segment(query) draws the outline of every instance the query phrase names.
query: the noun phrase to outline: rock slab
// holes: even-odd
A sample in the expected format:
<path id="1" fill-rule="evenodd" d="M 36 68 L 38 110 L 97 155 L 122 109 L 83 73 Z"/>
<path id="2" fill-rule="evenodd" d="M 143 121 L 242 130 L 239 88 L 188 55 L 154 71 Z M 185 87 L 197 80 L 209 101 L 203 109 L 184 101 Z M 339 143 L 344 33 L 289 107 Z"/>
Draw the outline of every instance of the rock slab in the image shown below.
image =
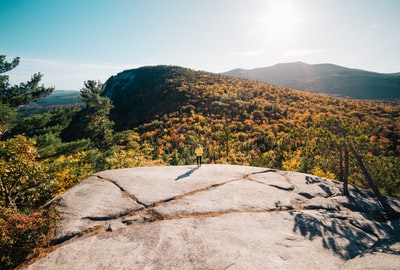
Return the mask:
<path id="1" fill-rule="evenodd" d="M 204 165 L 199 168 L 192 166 L 146 167 L 104 171 L 91 176 L 51 202 L 58 210 L 62 218 L 54 234 L 52 251 L 25 269 L 269 269 L 400 269 L 400 220 L 377 221 L 376 217 L 383 210 L 370 193 L 358 188 L 350 187 L 351 198 L 341 196 L 342 188 L 341 183 L 306 174 L 254 167 L 227 165 Z M 389 198 L 389 203 L 400 212 L 400 202 Z"/>

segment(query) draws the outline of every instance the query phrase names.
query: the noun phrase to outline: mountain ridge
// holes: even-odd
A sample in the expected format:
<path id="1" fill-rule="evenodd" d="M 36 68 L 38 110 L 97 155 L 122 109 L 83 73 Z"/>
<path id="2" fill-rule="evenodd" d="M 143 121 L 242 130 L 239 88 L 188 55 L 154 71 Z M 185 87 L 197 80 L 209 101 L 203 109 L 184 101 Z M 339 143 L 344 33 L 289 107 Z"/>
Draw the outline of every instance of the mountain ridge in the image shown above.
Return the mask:
<path id="1" fill-rule="evenodd" d="M 361 99 L 400 99 L 400 73 L 381 73 L 352 68 L 343 67 L 338 65 L 328 63 L 311 65 L 303 62 L 293 62 L 291 63 L 280 63 L 272 66 L 249 69 L 235 69 L 222 73 L 224 75 L 255 80 L 276 84 L 282 86 L 301 90 L 316 93 L 322 93 L 331 95 Z"/>
<path id="2" fill-rule="evenodd" d="M 115 121 L 117 130 L 133 128 L 150 121 L 157 119 L 166 114 L 175 113 L 182 115 L 190 115 L 192 111 L 211 118 L 228 117 L 232 110 L 243 120 L 248 117 L 241 112 L 251 112 L 257 107 L 250 104 L 263 96 L 271 103 L 268 110 L 277 110 L 274 104 L 281 103 L 289 105 L 291 99 L 306 99 L 310 93 L 257 81 L 231 77 L 220 74 L 193 70 L 185 67 L 160 65 L 158 66 L 147 66 L 135 69 L 126 70 L 111 77 L 106 81 L 104 90 L 101 95 L 110 98 L 115 106 L 111 113 L 111 119 Z M 323 97 L 314 95 L 316 99 Z"/>

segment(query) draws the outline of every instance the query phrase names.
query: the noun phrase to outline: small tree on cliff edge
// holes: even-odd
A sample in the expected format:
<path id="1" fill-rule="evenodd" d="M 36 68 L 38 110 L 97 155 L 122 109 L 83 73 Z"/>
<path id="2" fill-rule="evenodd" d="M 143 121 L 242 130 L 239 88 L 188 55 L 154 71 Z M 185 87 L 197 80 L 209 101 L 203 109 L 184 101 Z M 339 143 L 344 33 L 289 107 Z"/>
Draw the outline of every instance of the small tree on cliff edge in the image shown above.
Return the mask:
<path id="1" fill-rule="evenodd" d="M 356 161 L 363 175 L 369 186 L 372 190 L 377 199 L 384 209 L 389 215 L 398 216 L 400 215 L 390 206 L 385 196 L 382 195 L 378 187 L 375 182 L 372 178 L 370 173 L 364 163 L 363 159 L 357 151 L 352 139 L 348 138 L 347 134 L 340 121 L 335 121 L 333 124 L 341 138 L 344 140 L 342 144 L 346 146 L 345 150 L 350 152 Z M 345 183 L 347 192 L 348 192 L 348 187 L 347 189 L 348 182 Z M 349 196 L 349 193 L 345 195 Z M 348 157 L 346 161 L 348 162 Z M 348 163 L 347 167 L 348 169 Z"/>
<path id="2" fill-rule="evenodd" d="M 14 58 L 12 62 L 6 62 L 6 55 L 0 55 L 0 131 L 0 136 L 2 136 L 11 129 L 16 119 L 16 114 L 15 109 L 22 105 L 30 103 L 50 95 L 54 89 L 54 87 L 44 87 L 43 85 L 39 85 L 41 79 L 43 75 L 39 73 L 32 75 L 31 80 L 25 83 L 20 83 L 20 85 L 10 85 L 8 75 L 1 75 L 15 68 L 19 65 L 19 57 Z"/>
<path id="3" fill-rule="evenodd" d="M 21 105 L 27 104 L 45 97 L 49 95 L 54 91 L 54 87 L 44 87 L 43 85 L 39 85 L 41 79 L 43 75 L 39 73 L 35 73 L 37 74 L 32 75 L 31 80 L 25 83 L 20 83 L 20 85 L 16 85 L 12 86 L 9 83 L 9 76 L 5 75 L 0 75 L 0 102 L 4 104 L 8 104 L 12 108 L 16 108 Z M 19 57 L 16 58 L 10 63 L 7 62 L 4 55 L 0 55 L 0 74 L 7 72 L 13 69 L 18 66 L 19 62 Z"/>

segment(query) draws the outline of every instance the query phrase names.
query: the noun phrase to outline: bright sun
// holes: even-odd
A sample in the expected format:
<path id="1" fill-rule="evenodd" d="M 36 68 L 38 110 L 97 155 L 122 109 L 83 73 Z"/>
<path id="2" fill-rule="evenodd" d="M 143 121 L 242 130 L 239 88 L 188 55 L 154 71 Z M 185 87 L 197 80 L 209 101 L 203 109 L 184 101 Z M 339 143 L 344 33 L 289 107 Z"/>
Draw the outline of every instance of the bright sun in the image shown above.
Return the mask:
<path id="1" fill-rule="evenodd" d="M 293 37 L 295 33 L 297 24 L 300 22 L 300 16 L 299 12 L 295 7 L 293 2 L 289 1 L 268 1 L 266 5 L 259 11 L 259 16 L 257 20 L 258 28 L 258 32 L 268 39 L 280 39 L 284 41 L 292 41 Z"/>
<path id="2" fill-rule="evenodd" d="M 294 26 L 293 13 L 292 7 L 287 3 L 275 2 L 271 2 L 274 3 L 270 5 L 270 9 L 267 13 L 266 18 L 267 27 L 273 36 L 282 37 L 289 39 L 291 38 L 291 33 Z"/>

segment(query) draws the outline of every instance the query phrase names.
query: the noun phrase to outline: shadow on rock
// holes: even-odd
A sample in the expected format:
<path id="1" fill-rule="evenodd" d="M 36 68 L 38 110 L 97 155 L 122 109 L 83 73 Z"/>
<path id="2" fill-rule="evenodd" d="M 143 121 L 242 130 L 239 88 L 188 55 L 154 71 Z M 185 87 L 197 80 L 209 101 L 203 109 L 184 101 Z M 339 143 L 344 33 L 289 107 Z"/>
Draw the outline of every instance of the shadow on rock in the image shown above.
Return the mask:
<path id="1" fill-rule="evenodd" d="M 319 177 L 313 176 L 306 176 L 305 178 L 306 184 L 312 184 L 319 183 L 321 182 Z"/>
<path id="2" fill-rule="evenodd" d="M 330 221 L 326 220 L 326 223 L 306 213 L 300 212 L 295 215 L 294 220 L 295 222 L 293 230 L 295 232 L 299 232 L 303 237 L 307 237 L 311 241 L 316 240 L 316 238 L 321 238 L 323 248 L 330 250 L 344 259 L 351 259 L 367 250 L 375 239 L 371 236 L 359 230 L 352 229 L 349 225 L 342 221 L 334 220 Z"/>
<path id="3" fill-rule="evenodd" d="M 175 177 L 175 181 L 188 177 L 195 171 L 199 168 L 198 167 L 194 167 L 196 168 L 191 169 L 185 173 L 181 175 L 176 178 Z"/>

